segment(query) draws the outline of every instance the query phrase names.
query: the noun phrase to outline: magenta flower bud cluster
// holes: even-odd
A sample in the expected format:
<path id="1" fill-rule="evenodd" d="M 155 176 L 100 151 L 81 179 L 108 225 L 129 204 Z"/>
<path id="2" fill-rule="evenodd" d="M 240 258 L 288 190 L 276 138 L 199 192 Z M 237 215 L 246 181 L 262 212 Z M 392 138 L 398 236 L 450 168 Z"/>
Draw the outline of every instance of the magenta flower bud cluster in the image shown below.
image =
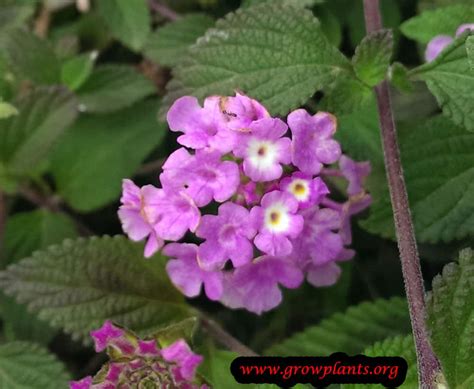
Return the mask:
<path id="1" fill-rule="evenodd" d="M 174 285 L 190 298 L 199 295 L 202 287 L 209 299 L 219 301 L 230 308 L 243 308 L 259 314 L 277 306 L 282 298 L 280 287 L 298 288 L 305 278 L 315 286 L 327 286 L 336 282 L 341 271 L 337 263 L 352 258 L 350 218 L 370 205 L 371 197 L 364 191 L 363 180 L 370 172 L 369 162 L 355 162 L 341 153 L 341 147 L 334 137 L 338 123 L 333 115 L 323 112 L 312 115 L 302 108 L 291 112 L 285 121 L 271 116 L 262 104 L 238 92 L 234 97 L 213 96 L 206 98 L 202 108 L 196 98 L 187 96 L 177 100 L 169 110 L 167 120 L 171 131 L 180 133 L 177 141 L 183 146 L 171 154 L 164 164 L 160 176 L 161 188 L 150 185 L 139 188 L 129 180 L 124 180 L 119 216 L 124 230 L 132 240 L 138 241 L 147 238 L 144 256 L 148 257 L 163 248 L 163 253 L 171 258 L 167 265 L 167 271 Z M 329 198 L 330 191 L 324 179 L 329 176 L 341 177 L 347 181 L 347 201 L 340 203 Z M 177 243 L 188 231 L 193 232 L 201 244 Z M 206 206 L 216 203 L 219 208 L 212 214 L 206 214 L 211 207 Z"/>
<path id="2" fill-rule="evenodd" d="M 425 61 L 429 62 L 433 61 L 446 47 L 454 41 L 454 37 L 447 35 L 438 35 L 433 38 L 428 44 L 426 48 L 425 55 Z M 474 31 L 474 22 L 469 24 L 463 24 L 459 26 L 456 32 L 455 36 L 458 37 L 466 31 Z"/>
<path id="3" fill-rule="evenodd" d="M 77 381 L 70 382 L 70 389 L 124 389 L 156 387 L 171 389 L 209 389 L 208 385 L 195 383 L 195 377 L 196 370 L 204 357 L 193 353 L 185 341 L 181 339 L 165 348 L 159 348 L 158 341 L 154 338 L 143 340 L 139 338 L 131 332 L 113 325 L 110 321 L 106 321 L 100 329 L 90 332 L 97 352 L 107 351 L 111 360 L 99 371 L 95 377 L 89 376 Z"/>

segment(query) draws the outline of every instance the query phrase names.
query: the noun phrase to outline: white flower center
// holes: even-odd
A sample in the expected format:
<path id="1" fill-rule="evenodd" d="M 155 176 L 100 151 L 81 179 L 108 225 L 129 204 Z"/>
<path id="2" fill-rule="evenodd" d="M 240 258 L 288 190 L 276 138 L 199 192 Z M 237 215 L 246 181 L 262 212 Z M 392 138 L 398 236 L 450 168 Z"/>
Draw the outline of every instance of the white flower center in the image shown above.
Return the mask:
<path id="1" fill-rule="evenodd" d="M 291 183 L 288 188 L 288 191 L 295 196 L 296 199 L 300 202 L 304 202 L 308 200 L 310 196 L 310 189 L 307 181 L 302 179 L 296 179 L 291 182 Z"/>
<path id="2" fill-rule="evenodd" d="M 247 151 L 250 163 L 258 170 L 266 170 L 270 168 L 274 165 L 278 155 L 278 151 L 276 145 L 270 141 L 263 140 L 257 139 L 252 139 L 249 143 Z"/>
<path id="3" fill-rule="evenodd" d="M 280 203 L 276 203 L 265 209 L 264 224 L 267 229 L 271 232 L 279 233 L 287 231 L 290 225 L 290 220 L 287 209 L 284 204 Z"/>

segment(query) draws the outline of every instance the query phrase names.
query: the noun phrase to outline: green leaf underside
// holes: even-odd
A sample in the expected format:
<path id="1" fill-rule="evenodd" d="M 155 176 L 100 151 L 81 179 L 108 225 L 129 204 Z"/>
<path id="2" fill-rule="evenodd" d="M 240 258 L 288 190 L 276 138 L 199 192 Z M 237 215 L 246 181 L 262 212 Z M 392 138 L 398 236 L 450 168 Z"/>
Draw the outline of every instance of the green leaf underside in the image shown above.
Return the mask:
<path id="1" fill-rule="evenodd" d="M 51 87 L 47 88 L 39 88 L 28 95 L 16 104 L 19 114 L 5 120 L 0 120 L 0 158 L 13 173 L 25 174 L 36 168 L 47 156 L 51 148 L 64 131 L 75 119 L 77 115 L 77 102 L 73 95 L 64 88 L 58 87 Z"/>
<path id="2" fill-rule="evenodd" d="M 345 352 L 349 354 L 359 353 L 370 345 L 389 336 L 408 333 L 410 329 L 406 300 L 398 297 L 388 300 L 377 300 L 373 302 L 366 302 L 350 308 L 345 313 L 338 313 L 323 321 L 318 325 L 309 328 L 291 337 L 280 344 L 275 345 L 266 351 L 266 355 L 301 356 L 307 355 L 316 356 L 330 355 L 335 352 Z"/>
<path id="3" fill-rule="evenodd" d="M 109 112 L 121 109 L 127 107 L 153 93 L 155 89 L 152 82 L 130 66 L 129 65 L 102 65 L 97 67 L 77 92 L 81 111 L 90 112 Z"/>
<path id="4" fill-rule="evenodd" d="M 214 19 L 205 14 L 189 14 L 178 20 L 167 24 L 163 27 L 159 28 L 152 34 L 148 38 L 144 48 L 144 55 L 154 61 L 166 66 L 176 66 L 186 53 L 189 47 L 201 36 L 206 32 L 206 30 L 214 25 Z"/>
<path id="5" fill-rule="evenodd" d="M 57 359 L 45 349 L 34 344 L 23 342 L 13 342 L 0 345 L 0 387 L 7 389 L 51 389 L 66 388 L 69 377 L 65 370 L 63 365 Z"/>
<path id="6" fill-rule="evenodd" d="M 436 354 L 440 358 L 449 387 L 466 389 L 474 387 L 474 252 L 470 249 L 461 251 L 458 262 L 446 265 L 441 275 L 434 278 L 432 291 L 429 295 L 427 303 L 428 313 L 428 323 L 432 333 L 432 344 Z"/>
<path id="7" fill-rule="evenodd" d="M 89 239 L 65 240 L 62 245 L 51 246 L 45 251 L 37 252 L 31 257 L 11 266 L 5 271 L 0 273 L 0 286 L 8 295 L 12 295 L 20 302 L 24 303 L 41 318 L 57 328 L 61 328 L 75 339 L 90 343 L 89 331 L 101 326 L 105 320 L 109 319 L 134 331 L 141 335 L 148 335 L 160 328 L 191 316 L 191 309 L 186 305 L 182 296 L 169 281 L 164 268 L 165 258 L 157 255 L 148 260 L 143 259 L 143 245 L 131 242 L 123 236 L 94 238 Z"/>
<path id="8" fill-rule="evenodd" d="M 362 354 L 370 357 L 389 356 L 395 356 L 404 358 L 407 361 L 408 367 L 406 378 L 403 384 L 397 388 L 402 389 L 415 389 L 419 387 L 418 382 L 416 362 L 416 356 L 413 339 L 411 335 L 406 336 L 396 336 L 377 343 L 365 349 Z M 385 386 L 370 384 L 356 384 L 358 385 L 349 384 L 341 386 L 345 389 L 375 389 L 382 388 Z"/>
<path id="9" fill-rule="evenodd" d="M 458 124 L 470 131 L 474 131 L 474 111 L 473 107 L 474 89 L 474 73 L 470 68 L 469 61 L 467 57 L 465 44 L 467 33 L 462 35 L 458 38 L 449 46 L 432 62 L 415 69 L 411 73 L 414 78 L 423 80 L 427 83 L 428 87 L 436 98 L 444 114 Z"/>
<path id="10" fill-rule="evenodd" d="M 5 53 L 11 65 L 14 72 L 36 84 L 43 85 L 49 85 L 59 83 L 60 79 L 60 64 L 53 50 L 46 41 L 39 38 L 31 32 L 21 29 L 14 29 L 5 34 L 0 41 L 0 47 L 5 50 Z"/>
<path id="11" fill-rule="evenodd" d="M 402 24 L 400 28 L 404 35 L 421 43 L 426 44 L 437 35 L 445 35 L 454 36 L 457 29 L 462 23 L 472 23 L 474 19 L 474 5 L 453 5 L 446 7 L 441 7 L 430 11 L 426 11 L 419 15 L 410 19 Z"/>
<path id="12" fill-rule="evenodd" d="M 97 3 L 99 13 L 102 17 L 114 36 L 119 40 L 132 49 L 136 51 L 142 48 L 150 32 L 150 14 L 148 8 L 147 0 L 102 0 Z"/>
<path id="13" fill-rule="evenodd" d="M 159 144 L 166 134 L 166 129 L 165 125 L 156 121 L 157 100 L 146 100 L 126 109 L 105 115 L 83 115 L 69 130 L 57 148 L 52 159 L 52 172 L 57 184 L 59 193 L 72 207 L 80 211 L 87 212 L 103 206 L 120 196 L 122 178 L 131 176 L 150 152 Z"/>
<path id="14" fill-rule="evenodd" d="M 364 38 L 356 49 L 353 59 L 354 70 L 358 77 L 370 86 L 374 86 L 384 79 L 388 69 L 393 50 L 393 33 L 389 30 L 381 30 L 368 35 Z"/>
<path id="15" fill-rule="evenodd" d="M 400 145 L 409 199 L 418 239 L 422 242 L 436 243 L 441 241 L 448 242 L 474 235 L 474 152 L 474 134 L 457 127 L 444 117 L 438 116 L 420 125 L 409 128 L 400 128 Z M 361 224 L 371 232 L 390 238 L 395 237 L 391 206 L 388 189 L 384 180 L 379 179 L 376 187 L 368 188 L 378 193 L 374 199 L 369 218 Z"/>
<path id="16" fill-rule="evenodd" d="M 188 55 L 174 71 L 174 79 L 170 82 L 162 113 L 179 97 L 186 95 L 193 95 L 201 99 L 212 94 L 233 94 L 236 88 L 259 100 L 274 114 L 284 114 L 306 102 L 317 90 L 330 89 L 336 80 L 346 79 L 354 80 L 353 72 L 350 64 L 344 56 L 328 42 L 321 29 L 319 23 L 309 10 L 275 4 L 268 5 L 264 4 L 238 11 L 216 22 L 216 28 L 211 29 L 190 48 Z"/>

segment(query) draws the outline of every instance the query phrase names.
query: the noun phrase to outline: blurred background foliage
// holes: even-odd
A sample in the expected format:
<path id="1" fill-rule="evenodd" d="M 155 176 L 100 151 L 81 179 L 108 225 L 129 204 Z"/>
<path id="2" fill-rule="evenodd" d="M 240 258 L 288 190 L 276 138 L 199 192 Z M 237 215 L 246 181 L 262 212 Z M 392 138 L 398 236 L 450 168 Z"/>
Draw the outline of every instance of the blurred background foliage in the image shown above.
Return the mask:
<path id="1" fill-rule="evenodd" d="M 185 62 L 189 47 L 222 17 L 240 7 L 250 7 L 265 0 L 180 0 L 173 1 L 118 0 L 0 0 L 0 188 L 6 213 L 0 256 L 2 269 L 39 250 L 72 237 L 122 233 L 117 216 L 122 177 L 131 177 L 139 184 L 156 183 L 162 160 L 178 146 L 163 119 L 163 102 L 173 70 Z M 342 278 L 334 287 L 317 289 L 307 285 L 297 290 L 286 291 L 284 301 L 278 309 L 258 317 L 250 313 L 230 310 L 204 299 L 193 300 L 191 304 L 208 312 L 244 343 L 260 352 L 301 330 L 363 301 L 405 295 L 389 207 L 387 215 L 354 224 L 353 248 L 358 253 L 353 261 L 344 265 Z M 81 376 L 98 366 L 91 350 L 40 320 L 11 298 L 1 295 L 0 300 L 1 340 L 6 341 L 33 341 L 48 347 L 65 363 L 73 376 Z M 369 185 L 374 197 L 385 190 L 376 111 L 371 98 L 363 107 L 348 109 L 343 99 L 331 106 L 339 121 L 339 138 L 354 158 L 371 160 L 374 168 Z M 365 34 L 362 0 L 314 0 L 304 2 L 320 20 L 322 29 L 328 40 L 350 58 Z M 385 25 L 395 30 L 395 60 L 410 68 L 422 63 L 422 47 L 402 35 L 398 27 L 402 22 L 416 15 L 418 11 L 451 4 L 451 0 L 381 0 Z M 416 121 L 440 112 L 436 102 L 423 83 L 409 83 L 408 91 L 399 88 L 393 90 L 395 113 L 402 132 L 410 134 Z M 420 246 L 423 271 L 428 283 L 461 248 L 472 244 L 472 239 L 462 235 L 462 239 L 424 239 Z M 407 334 L 409 326 L 403 306 L 388 320 L 394 328 L 384 335 Z M 304 106 L 311 110 L 324 108 L 324 94 L 316 93 Z"/>

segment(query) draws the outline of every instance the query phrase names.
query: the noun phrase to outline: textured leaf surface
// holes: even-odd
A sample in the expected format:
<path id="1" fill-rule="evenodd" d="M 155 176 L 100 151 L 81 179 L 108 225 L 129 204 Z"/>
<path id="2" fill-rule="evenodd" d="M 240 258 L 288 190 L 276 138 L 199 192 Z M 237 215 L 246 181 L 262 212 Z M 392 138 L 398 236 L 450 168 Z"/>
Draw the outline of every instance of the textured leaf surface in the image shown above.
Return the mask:
<path id="1" fill-rule="evenodd" d="M 115 37 L 129 47 L 137 51 L 142 48 L 150 31 L 150 16 L 146 0 L 102 0 L 97 2 L 98 10 L 100 14 Z"/>
<path id="2" fill-rule="evenodd" d="M 121 236 L 71 240 L 67 240 L 61 245 L 53 246 L 9 267 L 6 271 L 0 273 L 0 287 L 9 295 L 15 296 L 18 301 L 27 304 L 30 309 L 38 313 L 40 318 L 49 322 L 54 327 L 61 328 L 75 338 L 90 342 L 89 335 L 90 330 L 101 326 L 106 319 L 112 320 L 142 335 L 149 334 L 163 326 L 190 316 L 190 310 L 177 290 L 171 285 L 164 270 L 165 258 L 157 255 L 149 260 L 143 259 L 143 246 L 132 242 Z"/>
<path id="3" fill-rule="evenodd" d="M 34 344 L 23 342 L 11 342 L 0 345 L 0 387 L 6 389 L 55 389 L 67 387 L 68 375 L 65 371 L 64 366 L 57 359 L 45 349 Z"/>
<path id="4" fill-rule="evenodd" d="M 429 323 L 432 333 L 432 343 L 435 351 L 441 361 L 448 384 L 453 388 L 474 388 L 474 253 L 470 248 L 460 252 L 458 263 L 451 263 L 445 266 L 441 275 L 434 278 L 432 291 L 429 295 L 427 304 L 428 310 Z"/>
<path id="5" fill-rule="evenodd" d="M 34 11 L 34 3 L 24 4 L 13 1 L 2 1 L 0 11 L 0 32 L 5 29 L 13 27 L 21 26 L 33 15 Z"/>
<path id="6" fill-rule="evenodd" d="M 86 212 L 98 208 L 119 197 L 121 190 L 121 180 L 132 175 L 146 157 L 161 141 L 166 133 L 165 125 L 156 121 L 157 100 L 150 100 L 141 102 L 127 109 L 105 115 L 83 115 L 69 130 L 57 148 L 52 159 L 52 170 L 60 195 L 75 209 Z"/>
<path id="7" fill-rule="evenodd" d="M 151 81 L 146 78 L 131 67 L 124 65 L 103 65 L 96 68 L 84 84 L 78 90 L 78 97 L 81 104 L 80 111 L 95 112 L 109 112 L 124 108 L 131 105 L 154 92 L 154 86 Z"/>
<path id="8" fill-rule="evenodd" d="M 206 30 L 214 25 L 214 19 L 205 14 L 189 14 L 178 20 L 167 24 L 163 27 L 159 28 L 152 34 L 148 38 L 144 48 L 144 55 L 154 61 L 163 65 L 170 66 L 175 66 L 186 53 L 188 48 L 200 37 L 206 32 Z"/>
<path id="9" fill-rule="evenodd" d="M 404 358 L 407 361 L 408 369 L 405 381 L 402 385 L 397 388 L 402 389 L 414 389 L 418 388 L 418 381 L 416 363 L 416 356 L 413 339 L 411 335 L 406 336 L 399 336 L 387 339 L 381 342 L 379 342 L 365 349 L 363 353 L 364 355 L 373 357 L 382 356 L 396 356 Z M 355 385 L 351 384 L 341 386 L 345 389 L 367 389 L 382 388 L 382 385 L 375 385 L 359 384 Z"/>
<path id="10" fill-rule="evenodd" d="M 271 355 L 283 355 L 294 356 L 301 355 L 324 356 L 338 351 L 350 354 L 358 353 L 374 342 L 398 334 L 407 334 L 410 330 L 410 326 L 406 301 L 400 298 L 393 298 L 389 300 L 377 300 L 373 302 L 366 302 L 354 307 L 350 307 L 345 313 L 338 313 L 323 321 L 318 325 L 307 329 L 291 337 L 280 344 L 273 346 L 265 353 Z"/>
<path id="11" fill-rule="evenodd" d="M 59 83 L 60 77 L 60 65 L 53 50 L 49 45 L 49 43 L 39 38 L 31 32 L 21 29 L 14 29 L 3 35 L 0 46 L 5 50 L 5 53 L 12 67 L 12 70 L 20 76 L 38 84 L 52 84 Z"/>
<path id="12" fill-rule="evenodd" d="M 447 242 L 474 235 L 474 155 L 472 151 L 474 146 L 474 135 L 454 125 L 446 118 L 439 116 L 415 127 L 401 129 L 400 144 L 409 199 L 418 239 L 423 242 L 435 243 L 441 241 Z M 394 238 L 394 229 L 391 206 L 387 187 L 383 180 L 378 180 L 378 185 L 383 183 L 383 188 L 369 188 L 378 191 L 368 219 L 362 222 L 363 226 L 373 233 L 388 237 Z"/>
<path id="13" fill-rule="evenodd" d="M 351 65 L 341 53 L 330 44 L 322 32 L 319 23 L 310 11 L 297 7 L 282 6 L 278 4 L 262 5 L 239 10 L 216 23 L 216 28 L 210 30 L 190 49 L 189 54 L 180 66 L 175 69 L 174 78 L 169 85 L 169 90 L 164 108 L 169 107 L 178 97 L 191 94 L 201 98 L 214 94 L 233 94 L 235 89 L 241 89 L 249 95 L 260 100 L 274 114 L 286 114 L 290 110 L 306 102 L 317 90 L 330 89 L 330 85 L 337 79 L 354 79 Z"/>
<path id="14" fill-rule="evenodd" d="M 462 23 L 472 23 L 474 19 L 474 5 L 453 5 L 446 7 L 440 7 L 433 10 L 423 12 L 423 13 L 410 19 L 402 24 L 400 28 L 404 35 L 421 43 L 426 44 L 437 35 L 445 35 L 454 36 L 457 29 Z"/>
<path id="15" fill-rule="evenodd" d="M 453 120 L 456 124 L 461 125 L 470 131 L 474 131 L 474 72 L 470 69 L 470 65 L 466 53 L 465 43 L 467 35 L 463 34 L 449 46 L 432 62 L 413 70 L 412 74 L 416 79 L 420 79 L 426 81 L 428 87 L 436 98 L 444 114 Z"/>
<path id="16" fill-rule="evenodd" d="M 64 89 L 56 87 L 41 88 L 31 93 L 16 104 L 19 114 L 8 119 L 0 121 L 0 158 L 11 171 L 21 174 L 27 173 L 35 168 L 48 154 L 52 146 L 62 134 L 67 127 L 75 120 L 77 113 L 77 102 L 73 95 Z"/>
<path id="17" fill-rule="evenodd" d="M 393 36 L 391 30 L 382 30 L 370 34 L 364 38 L 356 49 L 353 61 L 354 69 L 358 77 L 370 86 L 374 86 L 384 79 L 388 69 L 393 50 Z"/>

